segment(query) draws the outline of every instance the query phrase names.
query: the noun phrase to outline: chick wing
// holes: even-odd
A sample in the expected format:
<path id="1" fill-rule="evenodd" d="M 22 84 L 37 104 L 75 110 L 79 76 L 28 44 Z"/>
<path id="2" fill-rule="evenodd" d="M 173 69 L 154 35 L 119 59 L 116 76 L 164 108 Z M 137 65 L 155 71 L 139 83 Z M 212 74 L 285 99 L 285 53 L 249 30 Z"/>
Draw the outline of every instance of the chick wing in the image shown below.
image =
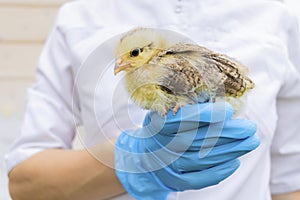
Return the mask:
<path id="1" fill-rule="evenodd" d="M 254 87 L 254 83 L 246 76 L 247 68 L 238 62 L 234 61 L 225 55 L 218 54 L 202 46 L 190 44 L 179 43 L 158 53 L 149 63 L 163 66 L 169 68 L 168 73 L 164 75 L 162 80 L 158 81 L 164 90 L 175 95 L 186 96 L 194 102 L 197 101 L 205 101 L 209 100 L 214 101 L 216 96 L 224 96 L 239 97 L 243 95 L 248 89 L 252 89 Z M 186 104 L 190 102 L 182 102 Z"/>

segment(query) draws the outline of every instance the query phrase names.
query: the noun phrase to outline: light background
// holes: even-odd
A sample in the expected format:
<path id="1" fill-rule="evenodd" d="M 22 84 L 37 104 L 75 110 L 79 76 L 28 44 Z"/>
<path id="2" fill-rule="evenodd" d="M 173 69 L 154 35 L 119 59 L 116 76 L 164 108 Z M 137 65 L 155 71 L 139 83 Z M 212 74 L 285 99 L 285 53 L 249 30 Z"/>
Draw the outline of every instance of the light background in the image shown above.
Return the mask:
<path id="1" fill-rule="evenodd" d="M 0 88 L 1 93 L 0 100 L 0 200 L 8 200 L 10 199 L 7 187 L 7 178 L 3 156 L 19 133 L 20 127 L 25 110 L 26 98 L 26 88 L 33 84 L 34 78 L 34 72 L 37 60 L 45 39 L 53 24 L 57 10 L 61 4 L 69 0 L 0 0 Z M 288 5 L 298 16 L 300 21 L 300 0 L 285 0 Z"/>

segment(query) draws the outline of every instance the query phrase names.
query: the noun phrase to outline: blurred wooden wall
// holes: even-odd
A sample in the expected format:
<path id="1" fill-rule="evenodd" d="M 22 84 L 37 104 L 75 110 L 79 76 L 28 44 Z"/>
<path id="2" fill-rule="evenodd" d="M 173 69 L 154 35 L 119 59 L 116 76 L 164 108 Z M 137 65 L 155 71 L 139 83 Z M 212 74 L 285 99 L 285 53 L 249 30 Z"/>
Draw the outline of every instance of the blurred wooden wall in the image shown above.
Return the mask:
<path id="1" fill-rule="evenodd" d="M 66 2 L 66 0 L 0 0 L 0 81 L 0 89 L 1 93 L 0 102 L 0 114 L 8 117 L 15 114 L 23 105 L 25 88 L 33 82 L 34 72 L 37 60 L 44 42 L 53 24 L 57 10 L 62 3 Z"/>
<path id="2" fill-rule="evenodd" d="M 58 8 L 69 0 L 0 0 L 0 93 L 0 169 L 0 199 L 10 199 L 7 188 L 7 180 L 4 163 L 2 158 L 4 154 L 8 149 L 14 139 L 19 133 L 20 127 L 24 113 L 26 101 L 26 89 L 31 86 L 34 80 L 34 73 L 36 65 L 41 49 L 46 38 L 53 25 Z"/>

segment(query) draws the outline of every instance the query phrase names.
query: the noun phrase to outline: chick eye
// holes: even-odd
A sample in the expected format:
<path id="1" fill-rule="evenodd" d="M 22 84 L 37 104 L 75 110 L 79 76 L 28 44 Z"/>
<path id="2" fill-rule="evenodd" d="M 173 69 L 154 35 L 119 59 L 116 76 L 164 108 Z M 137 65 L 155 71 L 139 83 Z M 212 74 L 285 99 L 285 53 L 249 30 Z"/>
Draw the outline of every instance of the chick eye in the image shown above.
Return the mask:
<path id="1" fill-rule="evenodd" d="M 133 57 L 137 57 L 139 54 L 141 50 L 139 49 L 141 48 L 136 48 L 134 49 L 130 52 L 130 56 Z"/>

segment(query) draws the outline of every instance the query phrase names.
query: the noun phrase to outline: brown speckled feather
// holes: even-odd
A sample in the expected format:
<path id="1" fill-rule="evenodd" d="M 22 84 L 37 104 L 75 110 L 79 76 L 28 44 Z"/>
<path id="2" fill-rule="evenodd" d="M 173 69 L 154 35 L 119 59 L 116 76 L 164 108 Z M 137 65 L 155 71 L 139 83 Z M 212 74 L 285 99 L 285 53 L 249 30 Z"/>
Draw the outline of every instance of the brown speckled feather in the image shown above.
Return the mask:
<path id="1" fill-rule="evenodd" d="M 207 48 L 196 45 L 179 43 L 163 51 L 159 52 L 156 56 L 151 59 L 150 64 L 155 64 L 170 68 L 169 73 L 164 76 L 160 83 L 167 91 L 172 92 L 176 95 L 187 95 L 190 99 L 194 99 L 205 92 L 210 98 L 210 100 L 216 96 L 220 96 L 224 95 L 234 97 L 241 97 L 248 89 L 252 89 L 254 87 L 254 83 L 245 75 L 246 67 L 224 55 L 215 53 L 207 49 Z"/>

